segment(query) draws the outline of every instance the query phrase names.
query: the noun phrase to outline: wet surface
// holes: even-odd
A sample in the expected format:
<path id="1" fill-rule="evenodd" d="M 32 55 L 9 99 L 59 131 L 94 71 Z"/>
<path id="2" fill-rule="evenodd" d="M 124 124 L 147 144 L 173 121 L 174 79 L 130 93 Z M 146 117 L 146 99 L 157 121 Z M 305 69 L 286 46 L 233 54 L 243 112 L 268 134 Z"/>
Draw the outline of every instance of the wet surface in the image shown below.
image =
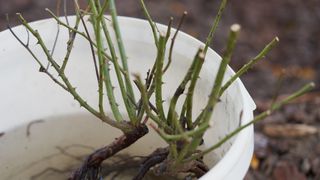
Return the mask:
<path id="1" fill-rule="evenodd" d="M 280 40 L 278 47 L 253 69 L 242 78 L 248 90 L 256 101 L 258 106 L 257 112 L 261 112 L 269 105 L 268 101 L 275 92 L 275 84 L 284 67 L 287 71 L 280 94 L 284 95 L 293 91 L 307 82 L 314 81 L 318 84 L 320 83 L 320 25 L 320 1 L 316 0 L 303 1 L 299 0 L 271 0 L 267 1 L 257 0 L 244 0 L 240 1 L 232 0 L 226 10 L 212 46 L 220 55 L 223 50 L 229 26 L 234 23 L 242 24 L 242 30 L 235 54 L 231 64 L 234 69 L 238 69 L 244 63 L 254 56 L 275 36 L 279 36 Z M 258 179 L 295 180 L 314 179 L 320 179 L 320 137 L 319 133 L 320 121 L 320 90 L 318 85 L 315 92 L 284 108 L 256 126 L 256 142 L 255 157 L 250 170 L 246 178 L 247 180 Z M 151 13 L 155 21 L 166 24 L 172 15 L 175 19 L 175 26 L 183 11 L 187 10 L 189 14 L 182 30 L 204 41 L 218 6 L 218 0 L 182 0 L 178 1 L 166 0 L 158 1 L 152 0 L 146 1 Z M 0 1 L 0 31 L 6 28 L 4 13 L 9 13 L 12 24 L 18 24 L 13 13 L 22 12 L 28 21 L 49 17 L 44 8 L 55 9 L 55 1 L 45 0 L 13 0 L 11 1 Z M 144 17 L 137 0 L 122 0 L 118 2 L 119 14 L 125 16 Z M 270 133 L 276 124 L 279 129 L 288 125 L 305 125 L 316 130 L 316 133 L 298 133 L 296 126 L 291 126 L 287 131 L 300 134 L 293 137 L 283 131 L 281 135 L 274 131 Z M 300 128 L 299 131 L 306 131 L 306 129 Z"/>

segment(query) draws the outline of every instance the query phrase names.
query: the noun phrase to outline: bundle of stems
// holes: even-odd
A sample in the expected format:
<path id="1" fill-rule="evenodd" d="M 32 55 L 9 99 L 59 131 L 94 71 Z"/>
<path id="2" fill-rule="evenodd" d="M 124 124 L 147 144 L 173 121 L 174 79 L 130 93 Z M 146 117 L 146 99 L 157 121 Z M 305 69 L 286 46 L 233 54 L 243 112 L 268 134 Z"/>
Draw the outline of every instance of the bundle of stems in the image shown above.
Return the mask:
<path id="1" fill-rule="evenodd" d="M 258 115 L 251 121 L 236 128 L 214 145 L 201 151 L 197 148 L 203 143 L 203 137 L 205 133 L 211 126 L 213 112 L 221 97 L 231 84 L 271 51 L 280 40 L 276 37 L 262 49 L 258 55 L 250 60 L 224 84 L 223 79 L 234 50 L 241 25 L 235 24 L 231 26 L 227 42 L 210 95 L 205 106 L 198 116 L 193 117 L 193 107 L 194 95 L 198 78 L 205 61 L 211 61 L 205 57 L 209 47 L 212 43 L 217 27 L 228 0 L 222 0 L 217 14 L 210 31 L 204 47 L 200 47 L 195 55 L 191 64 L 182 81 L 178 86 L 170 101 L 167 113 L 163 105 L 163 76 L 171 66 L 174 43 L 187 13 L 183 14 L 178 26 L 173 35 L 172 25 L 173 19 L 171 18 L 166 32 L 160 32 L 147 9 L 143 0 L 139 1 L 151 28 L 157 53 L 154 64 L 148 72 L 144 82 L 138 73 L 132 77 L 128 66 L 126 50 L 122 38 L 116 7 L 115 0 L 104 0 L 102 4 L 100 0 L 88 0 L 88 5 L 86 9 L 80 9 L 77 0 L 74 0 L 76 16 L 76 22 L 73 26 L 69 24 L 67 15 L 65 22 L 49 9 L 45 9 L 56 21 L 59 27 L 67 28 L 69 32 L 69 39 L 66 45 L 67 50 L 62 65 L 58 63 L 38 32 L 38 31 L 31 27 L 21 14 L 17 14 L 22 24 L 31 35 L 35 37 L 46 56 L 50 67 L 45 65 L 30 48 L 29 41 L 24 43 L 14 32 L 9 25 L 8 28 L 17 39 L 29 52 L 40 66 L 40 71 L 46 74 L 56 83 L 73 96 L 75 100 L 79 102 L 81 106 L 107 124 L 121 130 L 124 134 L 112 143 L 92 153 L 78 170 L 73 173 L 71 179 L 100 179 L 99 166 L 106 159 L 132 144 L 141 137 L 148 133 L 147 119 L 151 119 L 150 127 L 154 128 L 161 138 L 167 142 L 169 148 L 160 148 L 148 157 L 149 162 L 142 165 L 135 179 L 141 179 L 150 168 L 161 165 L 163 173 L 173 174 L 186 171 L 194 176 L 200 177 L 208 170 L 201 160 L 204 155 L 216 149 L 233 137 L 243 129 L 261 120 L 291 101 L 309 91 L 314 87 L 313 83 L 308 84 L 287 98 L 272 104 L 268 110 Z M 68 66 L 69 58 L 72 51 L 76 36 L 80 36 L 86 39 L 90 45 L 98 87 L 98 108 L 94 108 L 79 94 L 66 75 L 65 70 Z M 113 118 L 106 115 L 104 105 L 104 98 L 107 98 L 110 105 Z M 115 86 L 118 86 L 123 99 L 116 99 L 114 94 Z M 121 114 L 119 108 L 118 101 L 122 101 L 126 110 L 126 114 Z M 111 80 L 111 65 L 118 80 L 116 85 Z M 112 29 L 108 24 L 108 20 L 104 15 L 107 11 L 111 14 Z M 186 96 L 181 107 L 177 107 L 177 102 L 185 92 Z M 94 37 L 90 37 L 88 30 L 89 23 L 94 31 Z M 197 163 L 192 168 L 186 169 L 184 164 Z M 116 35 L 116 43 L 112 39 L 111 30 Z M 134 94 L 134 85 L 138 88 L 140 94 Z M 57 78 L 51 73 L 51 69 L 58 74 Z M 80 23 L 84 28 L 84 32 L 79 30 Z M 168 50 L 168 61 L 164 56 Z M 155 101 L 150 100 L 154 94 Z M 154 157 L 161 157 L 155 161 Z M 90 23 L 86 21 L 88 16 Z M 126 121 L 124 117 L 130 118 Z"/>

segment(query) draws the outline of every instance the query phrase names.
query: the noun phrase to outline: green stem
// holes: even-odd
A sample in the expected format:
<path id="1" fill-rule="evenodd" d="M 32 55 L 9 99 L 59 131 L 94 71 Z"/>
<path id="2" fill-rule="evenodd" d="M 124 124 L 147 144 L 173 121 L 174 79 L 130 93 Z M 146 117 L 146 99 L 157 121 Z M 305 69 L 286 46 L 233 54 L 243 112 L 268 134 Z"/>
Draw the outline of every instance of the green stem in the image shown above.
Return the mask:
<path id="1" fill-rule="evenodd" d="M 168 22 L 167 30 L 165 38 L 166 43 L 170 37 L 171 33 L 173 18 L 174 17 L 170 17 L 169 24 Z"/>
<path id="2" fill-rule="evenodd" d="M 201 111 L 201 112 L 193 123 L 193 127 L 191 128 L 194 128 L 199 125 L 202 119 L 204 114 L 204 110 Z"/>
<path id="3" fill-rule="evenodd" d="M 203 52 L 203 49 L 201 49 L 201 51 L 199 55 L 198 61 L 195 67 L 190 84 L 186 98 L 186 118 L 188 129 L 191 129 L 193 125 L 192 124 L 192 118 L 193 100 L 194 90 L 201 70 L 203 65 L 205 56 Z"/>
<path id="4" fill-rule="evenodd" d="M 99 96 L 99 107 L 100 113 L 105 114 L 104 112 L 103 99 L 103 76 L 104 76 L 103 72 L 105 71 L 104 67 L 104 66 L 106 63 L 105 59 L 101 53 L 103 49 L 103 45 L 101 37 L 101 28 L 100 23 L 101 19 L 96 19 L 94 20 L 93 21 L 94 29 L 96 38 L 96 42 L 98 46 L 97 49 L 97 54 L 99 62 L 100 71 L 99 76 L 98 88 Z M 118 120 L 118 117 L 115 119 Z M 102 70 L 103 68 L 104 70 Z"/>
<path id="5" fill-rule="evenodd" d="M 225 92 L 225 91 L 235 80 L 241 76 L 246 72 L 255 64 L 260 60 L 264 58 L 275 46 L 279 41 L 278 37 L 275 37 L 270 43 L 266 45 L 266 46 L 257 56 L 252 59 L 246 64 L 229 79 L 226 84 L 222 86 L 219 97 L 220 96 Z"/>
<path id="6" fill-rule="evenodd" d="M 125 86 L 125 84 L 122 78 L 121 72 L 121 68 L 118 62 L 118 60 L 114 46 L 108 29 L 106 22 L 104 18 L 102 18 L 102 27 L 110 50 L 111 56 L 113 60 L 113 64 L 115 69 L 116 74 L 120 89 L 123 99 L 130 121 L 134 124 L 136 124 L 137 120 L 136 114 L 135 113 L 135 109 L 134 104 L 133 106 L 130 99 L 129 99 L 127 90 Z M 96 4 L 98 8 L 99 12 L 101 10 L 100 3 L 98 0 L 96 0 Z M 128 75 L 127 71 L 124 70 L 123 74 L 125 75 L 123 76 L 128 76 Z M 109 2 L 110 4 L 111 7 L 111 2 Z"/>
<path id="7" fill-rule="evenodd" d="M 162 72 L 165 54 L 165 49 L 166 45 L 165 36 L 160 35 L 159 41 L 158 52 L 156 61 L 155 80 L 155 91 L 156 105 L 160 119 L 164 121 L 165 119 L 164 111 L 163 107 L 162 88 L 163 83 L 162 79 L 163 75 L 163 72 Z"/>
<path id="8" fill-rule="evenodd" d="M 86 32 L 81 32 L 76 29 L 71 27 L 67 24 L 63 22 L 56 16 L 55 15 L 53 12 L 48 9 L 44 9 L 57 21 L 57 23 L 60 25 L 66 28 L 71 31 L 75 32 L 84 38 L 96 48 L 97 48 L 97 44 L 90 39 L 85 33 Z M 108 60 L 112 60 L 111 56 L 107 54 L 103 51 L 102 52 L 104 55 Z"/>
<path id="9" fill-rule="evenodd" d="M 158 38 L 157 31 L 157 27 L 153 20 L 152 19 L 148 11 L 144 2 L 144 0 L 140 0 L 143 11 L 149 23 L 152 30 L 152 31 L 154 38 L 155 43 L 158 48 L 159 39 Z"/>
<path id="10" fill-rule="evenodd" d="M 233 24 L 235 25 L 232 25 L 230 29 L 231 29 L 228 40 L 226 50 L 224 54 L 215 80 L 214 85 L 211 92 L 203 117 L 203 122 L 207 124 L 209 124 L 210 118 L 213 112 L 213 110 L 219 98 L 219 94 L 223 80 L 225 73 L 227 67 L 231 59 L 232 54 L 236 43 L 236 41 L 240 27 L 238 24 Z"/>
<path id="11" fill-rule="evenodd" d="M 175 110 L 174 115 L 172 120 L 173 124 L 171 126 L 173 127 L 174 131 L 174 133 L 183 134 L 184 132 L 184 130 L 178 118 L 178 115 L 176 111 Z M 185 139 L 187 139 L 187 136 L 184 136 Z"/>
<path id="12" fill-rule="evenodd" d="M 172 128 L 169 126 L 161 119 L 157 116 L 152 113 L 149 106 L 149 99 L 147 93 L 146 88 L 143 84 L 140 76 L 136 74 L 134 74 L 136 80 L 135 81 L 139 90 L 141 94 L 142 103 L 145 110 L 147 114 L 147 116 L 151 118 L 159 127 L 163 129 L 167 132 L 172 132 Z"/>
<path id="13" fill-rule="evenodd" d="M 171 42 L 169 50 L 168 62 L 165 67 L 163 71 L 165 73 L 168 69 L 171 64 L 172 60 L 173 50 L 176 38 L 180 30 L 185 18 L 187 14 L 187 12 L 185 11 L 182 16 L 179 23 L 174 35 L 171 40 Z"/>
<path id="14" fill-rule="evenodd" d="M 189 131 L 185 131 L 185 132 L 179 134 L 175 134 L 171 135 L 172 134 L 167 134 L 167 133 L 161 130 L 159 130 L 159 132 L 164 139 L 169 142 L 171 141 L 175 141 L 179 140 L 184 139 L 187 137 L 191 137 L 201 133 L 209 127 L 209 125 L 204 125 L 206 126 L 202 126 L 196 129 L 193 129 Z"/>
<path id="15" fill-rule="evenodd" d="M 110 64 L 103 59 L 102 58 L 103 62 L 99 64 L 101 65 L 100 70 L 102 74 L 103 72 L 103 79 L 105 83 L 105 87 L 107 91 L 107 94 L 109 101 L 110 106 L 114 116 L 117 121 L 123 121 L 123 118 L 119 110 L 118 104 L 116 102 L 114 94 L 114 89 L 110 76 L 110 66 L 109 68 Z M 97 13 L 98 15 L 98 11 L 96 8 L 94 0 L 90 0 L 90 5 L 92 13 L 93 13 L 92 18 L 93 28 L 94 26 L 95 31 L 97 31 L 97 27 L 99 28 L 99 32 L 100 32 L 100 22 L 103 22 L 102 19 L 96 18 Z M 99 33 L 99 39 L 96 36 L 98 54 L 100 53 L 103 48 L 103 45 L 101 40 L 99 41 L 97 41 L 101 38 Z"/>
<path id="16" fill-rule="evenodd" d="M 186 88 L 187 83 L 189 82 L 192 77 L 192 75 L 194 71 L 196 65 L 199 60 L 200 49 L 199 49 L 194 58 L 191 65 L 190 66 L 187 72 L 184 77 L 184 78 L 176 90 L 173 97 L 172 98 L 170 102 L 169 111 L 167 116 L 169 126 L 171 123 L 172 125 L 172 122 L 175 110 L 176 110 L 176 105 L 179 98 L 184 92 Z"/>
<path id="17" fill-rule="evenodd" d="M 211 44 L 214 37 L 214 35 L 218 26 L 223 13 L 228 1 L 229 0 L 222 0 L 221 5 L 220 3 L 219 9 L 214 21 L 212 28 L 211 28 L 205 44 L 204 53 L 205 54 L 206 54 L 208 49 Z"/>
<path id="18" fill-rule="evenodd" d="M 125 58 L 124 63 L 124 68 L 123 72 L 122 72 L 119 64 L 117 58 L 116 52 L 112 42 L 110 34 L 107 27 L 106 22 L 104 18 L 102 18 L 102 25 L 107 41 L 113 61 L 114 66 L 120 89 L 123 99 L 125 106 L 127 110 L 130 121 L 134 124 L 138 123 L 137 122 L 137 118 L 135 112 L 135 108 L 130 99 L 134 98 L 135 97 L 130 95 L 132 94 L 133 95 L 133 91 L 132 89 L 130 80 L 128 75 L 128 71 L 126 59 L 127 58 L 125 54 L 124 53 L 124 49 L 119 29 L 115 28 L 116 33 L 118 33 L 117 38 L 117 40 L 118 44 L 121 40 L 121 45 L 119 45 L 120 53 L 122 57 L 122 59 Z M 127 90 L 121 75 L 121 71 L 124 75 L 127 83 L 129 81 L 128 88 Z M 96 4 L 98 7 L 99 11 L 101 11 L 100 2 L 96 0 Z M 110 0 L 110 8 L 114 7 L 114 1 L 113 4 Z M 117 22 L 115 23 L 114 26 L 118 24 Z M 130 90 L 131 88 L 131 93 L 130 94 Z M 132 97 L 127 97 L 130 96 Z"/>
<path id="19" fill-rule="evenodd" d="M 84 32 L 81 32 L 77 29 L 71 27 L 67 24 L 61 21 L 50 9 L 46 8 L 45 10 L 56 20 L 59 25 L 61 25 L 71 31 L 75 32 L 83 37 L 87 40 L 89 41 L 90 40 L 86 35 Z"/>
<path id="20" fill-rule="evenodd" d="M 93 108 L 83 99 L 81 97 L 76 91 L 76 88 L 72 86 L 72 85 L 64 73 L 64 72 L 61 71 L 59 66 L 56 62 L 52 57 L 48 49 L 45 45 L 39 33 L 30 26 L 20 13 L 17 13 L 18 17 L 21 22 L 28 30 L 38 41 L 38 43 L 41 47 L 45 54 L 48 60 L 52 65 L 56 71 L 57 73 L 58 71 L 59 76 L 65 84 L 67 88 L 69 93 L 73 96 L 75 100 L 79 102 L 80 106 L 85 108 L 86 109 L 91 113 L 100 119 L 104 122 L 116 128 L 120 129 L 124 132 L 126 132 L 130 130 L 130 128 L 127 124 L 119 123 L 116 122 L 109 117 L 101 114 L 96 110 Z"/>
<path id="21" fill-rule="evenodd" d="M 57 84 L 65 90 L 69 92 L 68 88 L 61 82 L 57 79 L 51 74 L 49 72 L 41 62 L 40 60 L 34 53 L 30 48 L 28 42 L 26 44 L 22 42 L 22 41 L 16 34 L 8 24 L 8 28 L 9 30 L 12 34 L 25 49 L 26 47 L 26 49 L 38 64 L 40 66 L 40 70 L 38 71 L 43 72 L 49 76 L 49 78 L 50 78 Z M 7 21 L 9 21 L 8 18 L 7 16 Z"/>
<path id="22" fill-rule="evenodd" d="M 81 20 L 83 26 L 87 35 L 90 40 L 89 43 L 92 56 L 92 58 L 93 62 L 96 75 L 98 83 L 99 83 L 100 79 L 102 80 L 100 81 L 103 81 L 100 76 L 98 75 L 102 73 L 98 71 L 100 70 L 99 69 L 97 65 L 97 62 L 95 54 L 95 49 L 92 43 L 90 43 L 91 41 L 91 37 L 86 24 L 81 13 L 78 13 Z M 80 12 L 80 8 L 76 9 Z M 73 32 L 71 32 L 75 34 L 77 33 Z"/>
<path id="23" fill-rule="evenodd" d="M 268 116 L 275 111 L 279 109 L 293 100 L 303 95 L 314 88 L 315 86 L 315 84 L 313 83 L 309 83 L 288 97 L 281 101 L 277 103 L 276 103 L 269 109 L 263 112 L 254 118 L 254 119 L 247 123 L 239 127 L 227 135 L 217 143 L 209 148 L 185 160 L 186 161 L 188 161 L 196 159 L 202 157 L 206 154 L 218 148 L 225 143 L 244 129 L 251 125 L 260 121 L 264 119 Z"/>
<path id="24" fill-rule="evenodd" d="M 173 157 L 171 158 L 176 159 L 178 155 L 177 146 L 176 142 L 171 143 L 169 145 L 170 149 L 169 153 L 170 151 L 170 157 Z"/>
<path id="25" fill-rule="evenodd" d="M 233 26 L 232 24 L 227 44 L 227 47 L 220 64 L 219 70 L 218 70 L 216 78 L 207 104 L 205 108 L 202 116 L 203 116 L 200 126 L 205 126 L 210 127 L 209 125 L 210 119 L 211 117 L 216 104 L 218 102 L 219 96 L 219 92 L 221 88 L 222 83 L 227 66 L 231 59 L 232 54 L 236 43 L 236 41 L 240 27 L 238 24 L 234 24 Z M 202 140 L 202 138 L 206 129 L 204 129 L 204 131 L 193 139 L 191 143 L 191 144 L 184 148 L 187 148 L 186 152 L 193 152 L 199 145 Z"/>
<path id="26" fill-rule="evenodd" d="M 98 19 L 102 19 L 104 15 L 104 13 L 108 7 L 109 5 L 109 0 L 104 0 L 104 2 L 99 13 L 97 17 Z"/>
<path id="27" fill-rule="evenodd" d="M 116 8 L 114 0 L 109 0 L 110 6 L 110 11 L 112 19 L 113 26 L 117 40 L 118 48 L 119 46 L 120 58 L 121 56 L 123 70 L 126 72 L 124 74 L 126 86 L 128 93 L 128 94 L 133 101 L 135 102 L 135 98 L 131 82 L 129 74 L 128 64 L 127 60 L 128 60 L 125 49 L 122 36 L 121 33 L 118 21 Z"/>
<path id="28" fill-rule="evenodd" d="M 74 32 L 70 32 L 70 36 L 68 41 L 67 44 L 67 52 L 64 58 L 63 65 L 62 63 L 61 70 L 64 71 L 65 71 L 66 66 L 68 62 L 71 52 L 72 49 L 74 44 L 76 33 Z M 78 29 L 79 24 L 80 22 L 80 18 L 77 14 L 76 23 L 74 27 L 74 29 Z"/>

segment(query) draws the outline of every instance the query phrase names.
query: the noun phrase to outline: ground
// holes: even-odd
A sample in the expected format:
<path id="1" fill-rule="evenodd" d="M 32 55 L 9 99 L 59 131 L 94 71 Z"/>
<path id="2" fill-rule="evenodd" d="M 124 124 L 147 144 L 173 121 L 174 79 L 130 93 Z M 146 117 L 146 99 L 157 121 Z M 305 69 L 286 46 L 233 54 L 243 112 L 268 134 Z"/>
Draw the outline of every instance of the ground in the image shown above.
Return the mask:
<path id="1" fill-rule="evenodd" d="M 280 40 L 279 46 L 267 56 L 265 60 L 257 65 L 249 73 L 242 77 L 243 82 L 254 99 L 258 106 L 257 113 L 267 108 L 269 103 L 277 89 L 277 82 L 282 72 L 286 69 L 283 82 L 279 94 L 285 95 L 293 91 L 307 82 L 314 81 L 317 85 L 316 89 L 310 94 L 303 97 L 255 126 L 255 157 L 252 162 L 250 170 L 246 176 L 246 180 L 260 179 L 295 180 L 320 179 L 320 135 L 319 131 L 320 123 L 320 40 L 320 0 L 270 0 L 266 1 L 260 0 L 230 0 L 212 46 L 214 50 L 221 54 L 226 41 L 228 27 L 235 22 L 242 25 L 242 31 L 231 66 L 236 70 L 251 58 L 257 54 L 260 49 L 275 36 L 279 36 Z M 218 6 L 219 0 L 145 0 L 155 21 L 167 24 L 170 16 L 174 16 L 176 24 L 183 11 L 188 10 L 188 16 L 182 30 L 204 41 Z M 19 0 L 5 1 L 1 0 L 0 5 L 0 30 L 4 30 L 6 26 L 3 14 L 9 13 L 12 24 L 17 24 L 14 14 L 16 12 L 22 12 L 29 21 L 40 19 L 48 17 L 44 10 L 45 6 L 55 10 L 55 1 L 45 0 Z M 137 0 L 117 0 L 120 15 L 138 17 L 144 17 Z"/>

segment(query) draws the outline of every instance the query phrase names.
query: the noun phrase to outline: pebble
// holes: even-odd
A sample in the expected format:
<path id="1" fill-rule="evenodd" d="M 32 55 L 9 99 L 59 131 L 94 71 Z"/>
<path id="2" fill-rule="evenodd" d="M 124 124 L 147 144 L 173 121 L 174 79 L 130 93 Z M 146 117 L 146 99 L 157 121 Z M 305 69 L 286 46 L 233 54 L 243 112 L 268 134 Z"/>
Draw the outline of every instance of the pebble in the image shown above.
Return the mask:
<path id="1" fill-rule="evenodd" d="M 309 158 L 308 160 L 307 158 L 303 160 L 301 165 L 301 169 L 306 175 L 311 169 L 311 164 L 309 160 Z"/>
<path id="2" fill-rule="evenodd" d="M 311 163 L 312 169 L 312 170 L 314 173 L 318 173 L 318 172 L 320 168 L 320 157 L 313 159 Z"/>
<path id="3" fill-rule="evenodd" d="M 11 13 L 19 11 L 26 8 L 32 4 L 33 2 L 33 0 L 12 0 L 10 1 L 0 1 L 0 11 L 1 11 L 5 13 Z"/>
<path id="4" fill-rule="evenodd" d="M 268 154 L 268 146 L 269 142 L 267 137 L 264 134 L 260 133 L 255 133 L 254 138 L 255 152 L 255 156 L 256 154 L 257 158 L 265 158 Z"/>
<path id="5" fill-rule="evenodd" d="M 298 137 L 302 137 L 315 134 L 318 132 L 318 128 L 314 126 L 310 125 L 302 124 L 268 124 L 264 126 L 263 131 L 265 134 L 271 137 L 284 137 L 289 138 Z"/>
<path id="6" fill-rule="evenodd" d="M 276 180 L 307 180 L 306 176 L 298 170 L 298 168 L 293 164 L 289 162 L 285 161 L 281 161 L 277 163 L 275 168 L 273 172 L 273 179 Z"/>

